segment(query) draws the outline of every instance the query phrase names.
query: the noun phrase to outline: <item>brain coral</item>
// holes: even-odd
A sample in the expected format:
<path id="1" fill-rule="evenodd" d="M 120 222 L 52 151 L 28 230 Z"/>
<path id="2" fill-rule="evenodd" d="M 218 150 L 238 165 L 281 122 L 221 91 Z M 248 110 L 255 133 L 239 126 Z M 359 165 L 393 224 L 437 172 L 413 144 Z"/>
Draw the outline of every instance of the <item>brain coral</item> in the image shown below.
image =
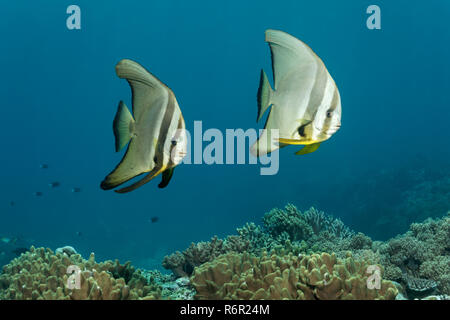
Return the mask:
<path id="1" fill-rule="evenodd" d="M 4 267 L 0 279 L 0 299 L 14 299 L 39 300 L 43 299 L 104 300 L 147 299 L 159 298 L 160 289 L 155 286 L 149 286 L 146 279 L 128 263 L 122 265 L 117 261 L 107 261 L 97 264 L 93 253 L 88 260 L 84 260 L 79 254 L 68 255 L 61 253 L 56 254 L 49 249 L 31 247 L 30 251 L 23 254 Z M 80 289 L 71 289 L 67 286 L 70 275 L 67 271 L 69 266 L 77 266 L 80 271 Z"/>
<path id="2" fill-rule="evenodd" d="M 291 254 L 278 255 L 274 254 L 269 256 L 264 252 L 260 258 L 249 254 L 228 253 L 195 269 L 191 282 L 197 292 L 196 299 L 290 299 L 294 300 L 337 299 L 394 299 L 399 291 L 391 281 L 382 280 L 380 289 L 368 289 L 367 281 L 369 276 L 366 272 L 368 264 L 362 261 L 356 261 L 350 256 L 345 259 L 339 259 L 333 254 L 324 253 L 301 256 L 296 256 Z"/>

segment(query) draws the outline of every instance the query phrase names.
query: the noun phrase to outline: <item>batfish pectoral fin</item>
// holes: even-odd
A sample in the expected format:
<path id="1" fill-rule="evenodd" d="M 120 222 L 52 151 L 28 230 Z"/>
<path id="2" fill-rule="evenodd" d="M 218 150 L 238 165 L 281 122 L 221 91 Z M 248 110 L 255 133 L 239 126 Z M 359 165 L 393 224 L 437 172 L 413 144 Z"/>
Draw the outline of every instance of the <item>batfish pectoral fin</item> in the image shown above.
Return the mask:
<path id="1" fill-rule="evenodd" d="M 144 178 L 133 184 L 127 187 L 121 189 L 115 190 L 115 192 L 120 193 L 127 193 L 136 189 L 141 186 L 145 184 L 160 174 L 165 168 L 158 168 L 156 167 L 148 173 Z"/>
<path id="2" fill-rule="evenodd" d="M 265 74 L 264 70 L 261 70 L 260 83 L 257 95 L 258 109 L 257 122 L 259 121 L 265 112 L 270 106 L 272 103 L 271 98 L 273 94 L 273 92 L 266 74 Z"/>
<path id="3" fill-rule="evenodd" d="M 319 143 L 315 143 L 313 144 L 307 145 L 303 148 L 295 153 L 297 155 L 303 155 L 314 152 L 319 148 L 320 144 L 320 141 Z"/>
<path id="4" fill-rule="evenodd" d="M 160 188 L 165 188 L 169 183 L 173 175 L 174 169 L 174 167 L 173 167 L 165 170 L 162 174 L 162 180 L 158 186 Z"/>
<path id="5" fill-rule="evenodd" d="M 120 101 L 116 115 L 113 122 L 113 128 L 115 139 L 115 144 L 116 152 L 120 151 L 124 146 L 128 144 L 128 143 L 132 137 L 134 128 L 133 129 L 135 121 L 129 110 L 123 101 Z"/>

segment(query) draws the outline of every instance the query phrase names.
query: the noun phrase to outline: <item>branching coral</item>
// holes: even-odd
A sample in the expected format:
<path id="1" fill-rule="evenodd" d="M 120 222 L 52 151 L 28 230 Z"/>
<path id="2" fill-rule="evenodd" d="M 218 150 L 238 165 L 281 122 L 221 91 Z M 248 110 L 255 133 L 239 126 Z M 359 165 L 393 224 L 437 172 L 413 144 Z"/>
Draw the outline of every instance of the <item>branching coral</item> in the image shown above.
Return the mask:
<path id="1" fill-rule="evenodd" d="M 196 299 L 335 299 L 394 299 L 398 291 L 392 282 L 381 280 L 379 289 L 369 289 L 368 284 L 367 263 L 360 261 L 356 261 L 351 257 L 342 260 L 337 258 L 334 254 L 330 255 L 325 253 L 301 256 L 296 256 L 291 254 L 279 255 L 274 254 L 270 256 L 264 254 L 260 257 L 247 254 L 228 253 L 195 269 L 191 282 L 197 291 Z"/>
<path id="2" fill-rule="evenodd" d="M 214 237 L 208 242 L 192 243 L 190 247 L 182 252 L 176 252 L 164 258 L 163 263 L 164 268 L 172 270 L 176 276 L 190 276 L 194 268 L 214 259 L 221 254 L 232 252 L 246 252 L 258 255 L 264 250 L 277 253 L 281 250 L 286 250 L 295 254 L 311 252 L 336 252 L 342 256 L 349 250 L 370 249 L 371 239 L 362 234 L 356 234 L 344 225 L 342 221 L 313 208 L 302 213 L 293 204 L 287 204 L 284 210 L 274 208 L 263 216 L 263 227 L 257 226 L 253 223 L 248 223 L 241 228 L 237 229 L 238 236 L 232 235 L 223 240 Z"/>
<path id="3" fill-rule="evenodd" d="M 249 247 L 248 252 L 253 253 L 259 255 L 262 249 L 263 248 L 268 251 L 272 248 L 275 240 L 259 226 L 252 222 L 253 223 L 246 223 L 242 228 L 237 228 L 237 232 L 240 238 L 249 243 Z"/>
<path id="4" fill-rule="evenodd" d="M 441 294 L 450 294 L 450 213 L 443 218 L 434 220 L 430 218 L 422 223 L 415 223 L 410 226 L 410 231 L 403 235 L 397 237 L 380 246 L 379 250 L 382 257 L 381 263 L 387 267 L 390 271 L 387 275 L 391 280 L 402 281 L 403 274 L 411 275 L 425 279 L 432 280 L 438 284 L 438 289 Z"/>
<path id="5" fill-rule="evenodd" d="M 369 237 L 361 233 L 356 234 L 345 226 L 341 221 L 313 208 L 301 213 L 294 205 L 287 205 L 284 210 L 276 209 L 272 210 L 264 216 L 262 227 L 249 223 L 242 227 L 237 229 L 239 236 L 230 236 L 224 241 L 214 238 L 209 243 L 193 244 L 184 253 L 179 252 L 170 256 L 165 259 L 166 266 L 173 270 L 175 274 L 185 276 L 191 274 L 194 268 L 206 266 L 205 262 L 211 262 L 221 254 L 232 252 L 244 252 L 260 256 L 264 250 L 275 255 L 284 255 L 289 252 L 295 256 L 299 254 L 303 255 L 326 252 L 335 254 L 338 258 L 345 259 L 349 251 L 355 259 L 382 265 L 384 269 L 384 278 L 396 281 L 402 284 L 404 288 L 420 287 L 419 284 L 437 283 L 437 294 L 450 295 L 450 214 L 442 219 L 434 220 L 430 219 L 422 223 L 415 223 L 410 226 L 410 231 L 387 242 L 374 241 Z M 412 280 L 407 282 L 405 276 Z M 308 238 L 302 239 L 308 233 Z M 230 244 L 225 247 L 224 243 Z"/>
<path id="6" fill-rule="evenodd" d="M 68 255 L 63 253 L 54 253 L 49 249 L 31 247 L 30 251 L 13 260 L 3 268 L 3 272 L 0 276 L 0 299 L 70 299 L 79 300 L 154 299 L 159 297 L 160 288 L 154 285 L 150 286 L 145 278 L 129 264 L 122 265 L 117 261 L 107 261 L 99 263 L 95 262 L 95 257 L 93 253 L 88 260 L 84 260 L 79 254 Z M 76 271 L 75 275 L 68 273 L 69 267 Z M 79 282 L 71 282 L 79 276 Z"/>
<path id="7" fill-rule="evenodd" d="M 282 238 L 285 240 L 296 241 L 307 240 L 314 236 L 320 236 L 324 232 L 328 238 L 346 239 L 351 237 L 355 234 L 339 219 L 335 219 L 331 216 L 312 207 L 303 213 L 291 204 L 287 204 L 284 210 L 276 208 L 265 214 L 263 218 L 263 225 L 265 230 L 274 238 L 278 240 Z"/>
<path id="8" fill-rule="evenodd" d="M 313 229 L 312 227 L 297 208 L 291 204 L 287 204 L 284 210 L 276 208 L 271 210 L 263 216 L 263 223 L 265 230 L 275 238 L 283 237 L 287 236 L 290 241 L 297 241 L 307 239 L 313 234 Z"/>
<path id="9" fill-rule="evenodd" d="M 182 277 L 191 275 L 195 267 L 199 266 L 206 262 L 210 261 L 222 254 L 228 252 L 245 252 L 249 250 L 250 246 L 250 242 L 247 240 L 239 236 L 232 235 L 227 237 L 225 240 L 220 239 L 216 236 L 212 238 L 210 242 L 200 242 L 196 244 L 191 243 L 190 247 L 181 253 L 178 251 L 170 255 L 165 257 L 162 264 L 164 268 L 172 270 L 175 275 Z"/>

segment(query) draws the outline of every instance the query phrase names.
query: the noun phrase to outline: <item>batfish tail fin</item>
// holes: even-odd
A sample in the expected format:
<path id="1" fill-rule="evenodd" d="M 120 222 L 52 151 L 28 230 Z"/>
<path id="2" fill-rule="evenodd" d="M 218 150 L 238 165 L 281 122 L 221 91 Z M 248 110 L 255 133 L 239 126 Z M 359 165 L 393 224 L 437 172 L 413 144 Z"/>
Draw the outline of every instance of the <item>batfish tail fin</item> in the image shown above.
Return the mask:
<path id="1" fill-rule="evenodd" d="M 120 151 L 124 146 L 126 146 L 132 137 L 134 132 L 134 125 L 135 121 L 132 115 L 127 107 L 123 101 L 120 101 L 116 115 L 113 122 L 113 129 L 115 137 L 115 144 L 116 152 Z"/>
<path id="2" fill-rule="evenodd" d="M 258 110 L 257 123 L 261 118 L 262 116 L 272 103 L 271 104 L 271 99 L 273 92 L 273 91 L 270 84 L 266 74 L 265 73 L 263 69 L 261 69 L 260 83 L 257 95 L 258 106 Z"/>

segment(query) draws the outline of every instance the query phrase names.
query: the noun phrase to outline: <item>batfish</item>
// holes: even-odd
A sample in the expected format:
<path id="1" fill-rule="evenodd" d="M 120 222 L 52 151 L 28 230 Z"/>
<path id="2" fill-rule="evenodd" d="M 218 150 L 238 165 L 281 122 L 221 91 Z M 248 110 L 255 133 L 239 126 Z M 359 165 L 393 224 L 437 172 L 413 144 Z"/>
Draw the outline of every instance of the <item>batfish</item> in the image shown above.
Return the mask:
<path id="1" fill-rule="evenodd" d="M 272 65 L 274 81 L 274 91 L 271 87 L 264 70 L 261 71 L 261 78 L 258 93 L 258 110 L 257 121 L 259 121 L 267 109 L 271 108 L 262 133 L 251 149 L 252 155 L 259 156 L 267 154 L 281 147 L 289 145 L 302 145 L 306 146 L 295 154 L 300 155 L 314 152 L 319 147 L 320 143 L 330 138 L 341 126 L 341 103 L 339 91 L 333 79 L 330 75 L 321 59 L 315 54 L 311 48 L 298 39 L 284 32 L 275 30 L 266 30 L 265 35 L 265 41 L 269 43 L 272 56 Z M 271 135 L 271 129 L 278 129 L 278 139 Z"/>
<path id="2" fill-rule="evenodd" d="M 121 150 L 129 143 L 127 150 L 123 158 L 116 168 L 101 182 L 101 188 L 105 190 L 112 189 L 141 174 L 148 173 L 143 179 L 129 186 L 115 191 L 119 193 L 129 192 L 143 185 L 162 173 L 162 181 L 158 187 L 163 188 L 167 186 L 173 174 L 174 167 L 180 163 L 186 154 L 187 144 L 184 119 L 174 94 L 170 88 L 136 62 L 124 58 L 117 64 L 115 69 L 118 77 L 127 80 L 132 90 L 132 114 L 128 109 L 124 102 L 120 101 L 113 124 L 116 152 Z"/>

